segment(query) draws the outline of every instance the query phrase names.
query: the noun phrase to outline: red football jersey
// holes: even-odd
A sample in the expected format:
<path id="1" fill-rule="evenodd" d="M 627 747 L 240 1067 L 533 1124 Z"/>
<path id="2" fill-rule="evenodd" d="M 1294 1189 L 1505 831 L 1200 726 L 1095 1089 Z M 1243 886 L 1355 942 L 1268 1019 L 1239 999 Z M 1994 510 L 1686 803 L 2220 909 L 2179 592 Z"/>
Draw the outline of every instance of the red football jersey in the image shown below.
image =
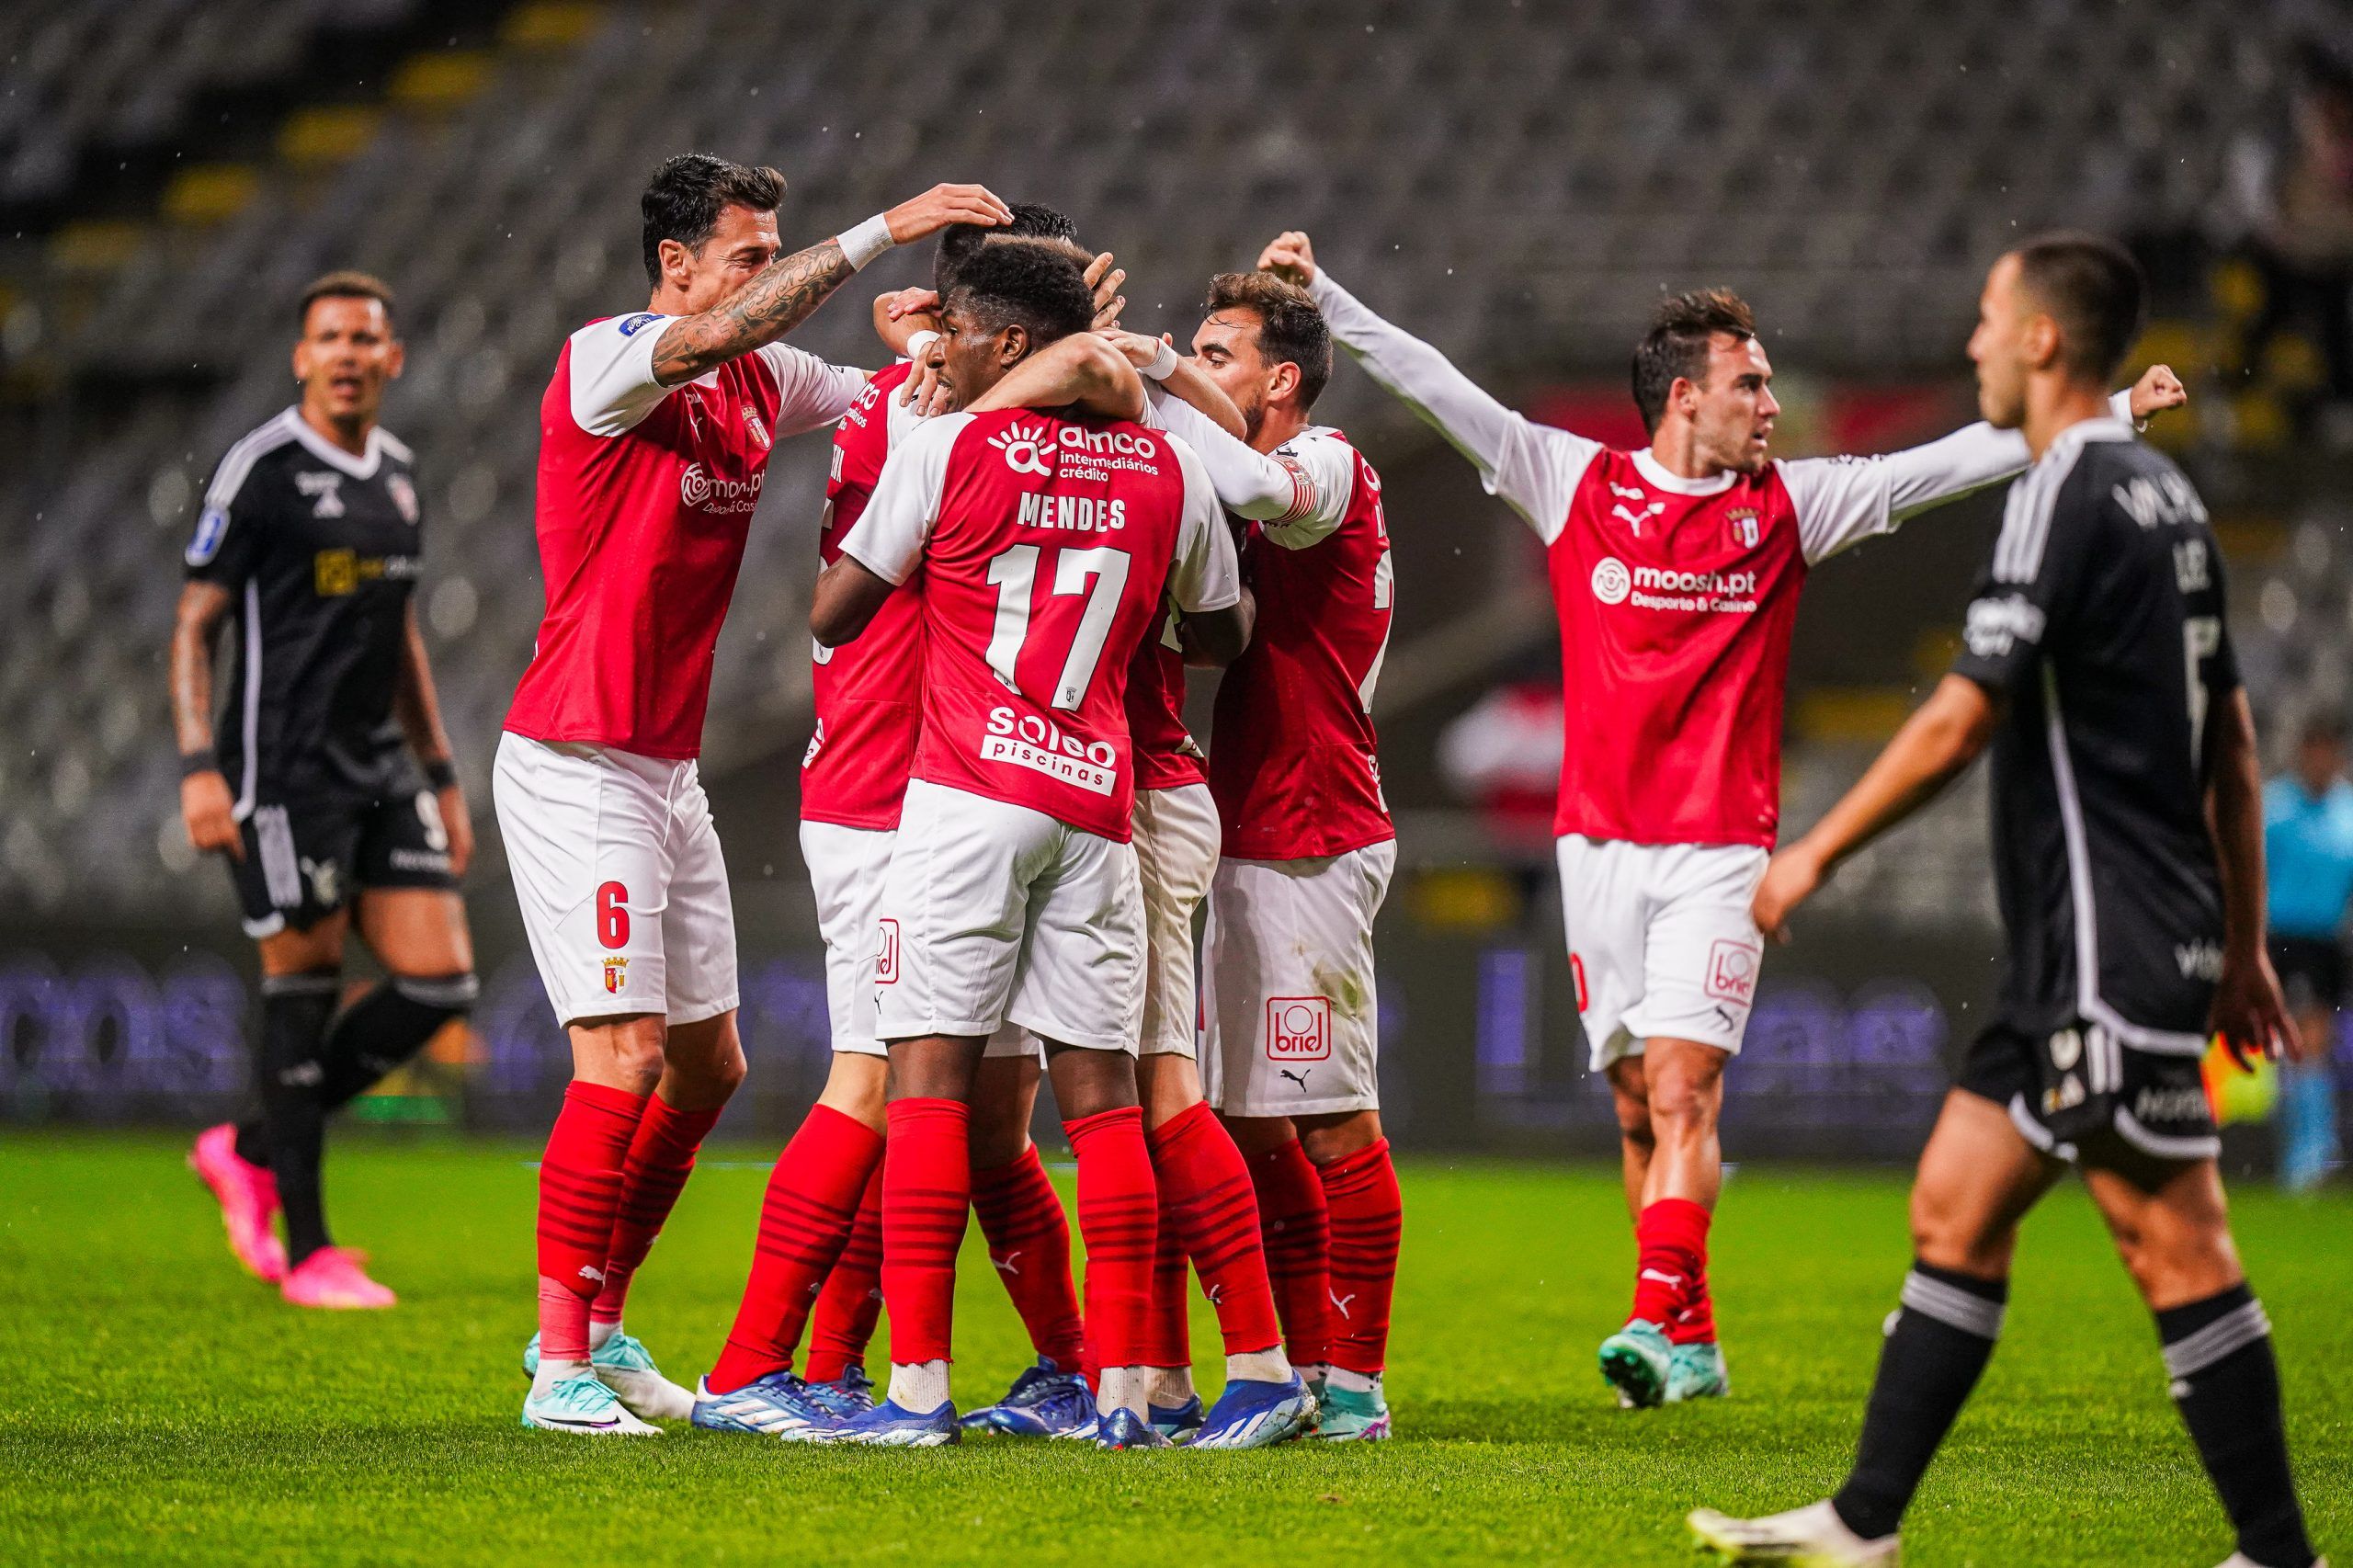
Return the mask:
<path id="1" fill-rule="evenodd" d="M 1564 525 L 1548 545 L 1549 570 L 1560 626 L 1568 713 L 1555 832 L 1644 844 L 1749 844 L 1770 847 L 1777 835 L 1784 695 L 1790 640 L 1807 565 L 1795 506 L 1779 464 L 1692 494 L 1664 487 L 1626 451 L 1602 449 L 1594 455 L 1574 491 Z"/>
<path id="2" fill-rule="evenodd" d="M 1075 828 L 1128 842 L 1136 776 L 1124 703 L 1130 664 L 1171 602 L 1188 614 L 1227 608 L 1241 595 L 1234 550 L 1199 460 L 1175 437 L 1126 422 L 1010 410 L 936 417 L 903 442 L 842 550 L 892 584 L 907 584 L 920 567 L 924 631 L 923 721 L 913 777 L 1042 812 Z"/>
<path id="3" fill-rule="evenodd" d="M 1177 788 L 1204 782 L 1202 753 L 1187 728 L 1183 712 L 1186 692 L 1185 663 L 1176 639 L 1175 612 L 1165 609 L 1136 651 L 1129 674 L 1125 703 L 1136 770 L 1136 788 L 1148 790 Z"/>
<path id="4" fill-rule="evenodd" d="M 1252 643 L 1224 675 L 1218 690 L 1209 777 L 1222 824 L 1222 853 L 1242 859 L 1294 859 L 1336 855 L 1395 837 L 1381 789 L 1375 732 L 1369 711 L 1392 627 L 1392 569 L 1377 472 L 1335 429 L 1304 431 L 1279 449 L 1328 500 L 1291 521 L 1251 522 L 1243 554 L 1244 574 L 1256 597 L 1257 617 Z"/>
<path id="5" fill-rule="evenodd" d="M 547 598 L 543 620 L 504 727 L 531 739 L 602 744 L 653 757 L 685 760 L 699 754 L 716 639 L 728 607 L 775 439 L 837 420 L 864 384 L 864 372 L 831 365 L 796 349 L 771 344 L 688 383 L 665 388 L 653 378 L 653 347 L 674 317 L 645 312 L 592 323 L 568 340 L 542 400 L 536 522 Z"/>
<path id="6" fill-rule="evenodd" d="M 814 648 L 813 683 L 816 726 L 801 764 L 801 815 L 805 819 L 872 831 L 897 827 L 920 724 L 922 612 L 919 594 L 911 587 L 891 595 L 859 639 L 835 649 Z M 899 407 L 895 396 L 915 367 L 903 360 L 878 372 L 854 402 L 836 430 L 819 552 L 828 565 L 840 555 L 841 543 L 863 514 L 891 451 L 892 427 L 912 428 L 918 415 Z"/>

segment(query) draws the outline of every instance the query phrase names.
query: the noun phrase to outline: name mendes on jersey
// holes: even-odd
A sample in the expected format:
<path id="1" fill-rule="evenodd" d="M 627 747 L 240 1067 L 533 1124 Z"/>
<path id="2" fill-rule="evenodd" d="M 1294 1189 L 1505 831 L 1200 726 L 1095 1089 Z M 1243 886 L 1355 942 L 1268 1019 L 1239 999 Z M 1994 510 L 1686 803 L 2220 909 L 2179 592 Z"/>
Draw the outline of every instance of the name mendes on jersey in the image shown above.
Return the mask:
<path id="1" fill-rule="evenodd" d="M 1606 556 L 1595 564 L 1589 584 L 1597 600 L 1609 607 L 1630 602 L 1635 608 L 1655 610 L 1714 613 L 1748 614 L 1756 611 L 1759 575 L 1756 571 L 1701 572 L 1639 565 L 1630 569 L 1615 556 Z"/>
<path id="2" fill-rule="evenodd" d="M 1118 752 L 1109 741 L 1086 741 L 1062 731 L 1058 725 L 1036 714 L 1017 714 L 1012 708 L 999 704 L 989 711 L 979 754 L 982 760 L 1022 767 L 1107 798 L 1113 794 L 1118 781 Z"/>

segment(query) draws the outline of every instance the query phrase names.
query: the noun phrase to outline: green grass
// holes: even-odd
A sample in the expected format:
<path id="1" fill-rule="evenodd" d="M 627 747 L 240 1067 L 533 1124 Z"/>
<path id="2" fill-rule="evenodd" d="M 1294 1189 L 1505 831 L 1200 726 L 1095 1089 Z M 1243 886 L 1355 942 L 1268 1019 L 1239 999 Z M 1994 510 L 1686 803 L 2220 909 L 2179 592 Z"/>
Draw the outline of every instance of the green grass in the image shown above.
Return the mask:
<path id="1" fill-rule="evenodd" d="M 390 1314 L 300 1314 L 235 1270 L 176 1140 L 9 1135 L 0 1162 L 0 1562 L 949 1562 L 1688 1563 L 1679 1517 L 1696 1503 L 1755 1511 L 1817 1498 L 1843 1473 L 1880 1336 L 1906 1259 L 1901 1177 L 1748 1168 L 1727 1188 L 1714 1267 L 1735 1396 L 1722 1403 L 1621 1415 L 1592 1369 L 1595 1344 L 1623 1314 L 1631 1252 L 1613 1174 L 1594 1168 L 1413 1161 L 1390 1387 L 1400 1437 L 1389 1445 L 1221 1455 L 1124 1454 L 990 1442 L 916 1454 L 828 1451 L 677 1430 L 656 1441 L 592 1442 L 519 1429 L 517 1352 L 530 1327 L 533 1177 L 523 1148 L 349 1133 L 329 1169 L 339 1229 L 404 1296 Z M 2226 1528 L 2165 1397 L 2154 1335 L 2079 1192 L 2064 1188 L 2028 1227 L 2006 1342 L 1921 1494 L 1907 1532 L 1914 1564 L 2214 1563 L 2230 1551 Z M 2351 1203 L 2288 1200 L 2251 1188 L 2237 1200 L 2238 1235 L 2278 1330 L 2296 1455 L 2316 1538 L 2353 1551 Z M 631 1303 L 631 1326 L 686 1381 L 715 1353 L 740 1287 L 763 1178 L 753 1151 L 721 1150 L 693 1181 Z M 967 1252 L 956 1392 L 966 1403 L 995 1394 L 1027 1356 L 978 1246 Z M 1196 1348 L 1216 1348 L 1205 1308 L 1196 1312 Z"/>

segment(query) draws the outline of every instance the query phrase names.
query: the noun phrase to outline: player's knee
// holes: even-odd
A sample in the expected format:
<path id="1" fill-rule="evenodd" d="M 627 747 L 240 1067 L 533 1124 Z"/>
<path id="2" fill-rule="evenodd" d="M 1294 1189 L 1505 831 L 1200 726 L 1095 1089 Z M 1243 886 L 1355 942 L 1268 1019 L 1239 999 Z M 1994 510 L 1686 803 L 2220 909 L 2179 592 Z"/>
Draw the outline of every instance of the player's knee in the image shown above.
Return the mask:
<path id="1" fill-rule="evenodd" d="M 1984 1278 L 1997 1278 L 2007 1274 L 2015 1242 L 2015 1229 L 1991 1226 L 1979 1211 L 1925 1187 L 1915 1187 L 1910 1206 L 1910 1223 L 1915 1256 L 1930 1265 Z"/>
<path id="2" fill-rule="evenodd" d="M 2244 1275 L 2228 1227 L 2218 1223 L 2183 1226 L 2146 1227 L 2120 1224 L 2113 1226 L 2119 1256 L 2145 1301 L 2157 1311 L 2208 1298 L 2238 1283 Z"/>
<path id="3" fill-rule="evenodd" d="M 1327 1118 L 1298 1118 L 1300 1142 L 1310 1161 L 1319 1166 L 1334 1164 L 1371 1146 L 1383 1136 L 1377 1111 L 1368 1110 L 1337 1114 Z"/>
<path id="4" fill-rule="evenodd" d="M 1704 1136 L 1713 1131 L 1717 1111 L 1717 1097 L 1710 1085 L 1684 1074 L 1665 1074 L 1654 1077 L 1648 1086 L 1646 1124 L 1654 1138 L 1663 1135 L 1669 1138 Z"/>

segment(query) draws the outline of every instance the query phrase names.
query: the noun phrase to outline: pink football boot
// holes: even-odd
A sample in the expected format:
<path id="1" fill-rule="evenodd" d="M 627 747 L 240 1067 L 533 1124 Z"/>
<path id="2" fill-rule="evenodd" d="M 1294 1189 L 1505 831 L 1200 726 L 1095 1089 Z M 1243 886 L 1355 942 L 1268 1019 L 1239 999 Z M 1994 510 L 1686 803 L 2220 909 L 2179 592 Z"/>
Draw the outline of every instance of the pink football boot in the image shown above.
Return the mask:
<path id="1" fill-rule="evenodd" d="M 287 1276 L 287 1257 L 273 1223 L 279 1206 L 274 1176 L 267 1167 L 245 1161 L 235 1153 L 236 1130 L 233 1124 L 222 1124 L 206 1130 L 198 1139 L 188 1162 L 218 1199 L 232 1252 L 244 1267 L 265 1282 L 278 1283 Z"/>
<path id="2" fill-rule="evenodd" d="M 285 1301 L 299 1306 L 334 1310 L 390 1308 L 396 1303 L 395 1292 L 367 1277 L 354 1254 L 332 1245 L 314 1252 L 285 1275 L 281 1289 Z"/>

